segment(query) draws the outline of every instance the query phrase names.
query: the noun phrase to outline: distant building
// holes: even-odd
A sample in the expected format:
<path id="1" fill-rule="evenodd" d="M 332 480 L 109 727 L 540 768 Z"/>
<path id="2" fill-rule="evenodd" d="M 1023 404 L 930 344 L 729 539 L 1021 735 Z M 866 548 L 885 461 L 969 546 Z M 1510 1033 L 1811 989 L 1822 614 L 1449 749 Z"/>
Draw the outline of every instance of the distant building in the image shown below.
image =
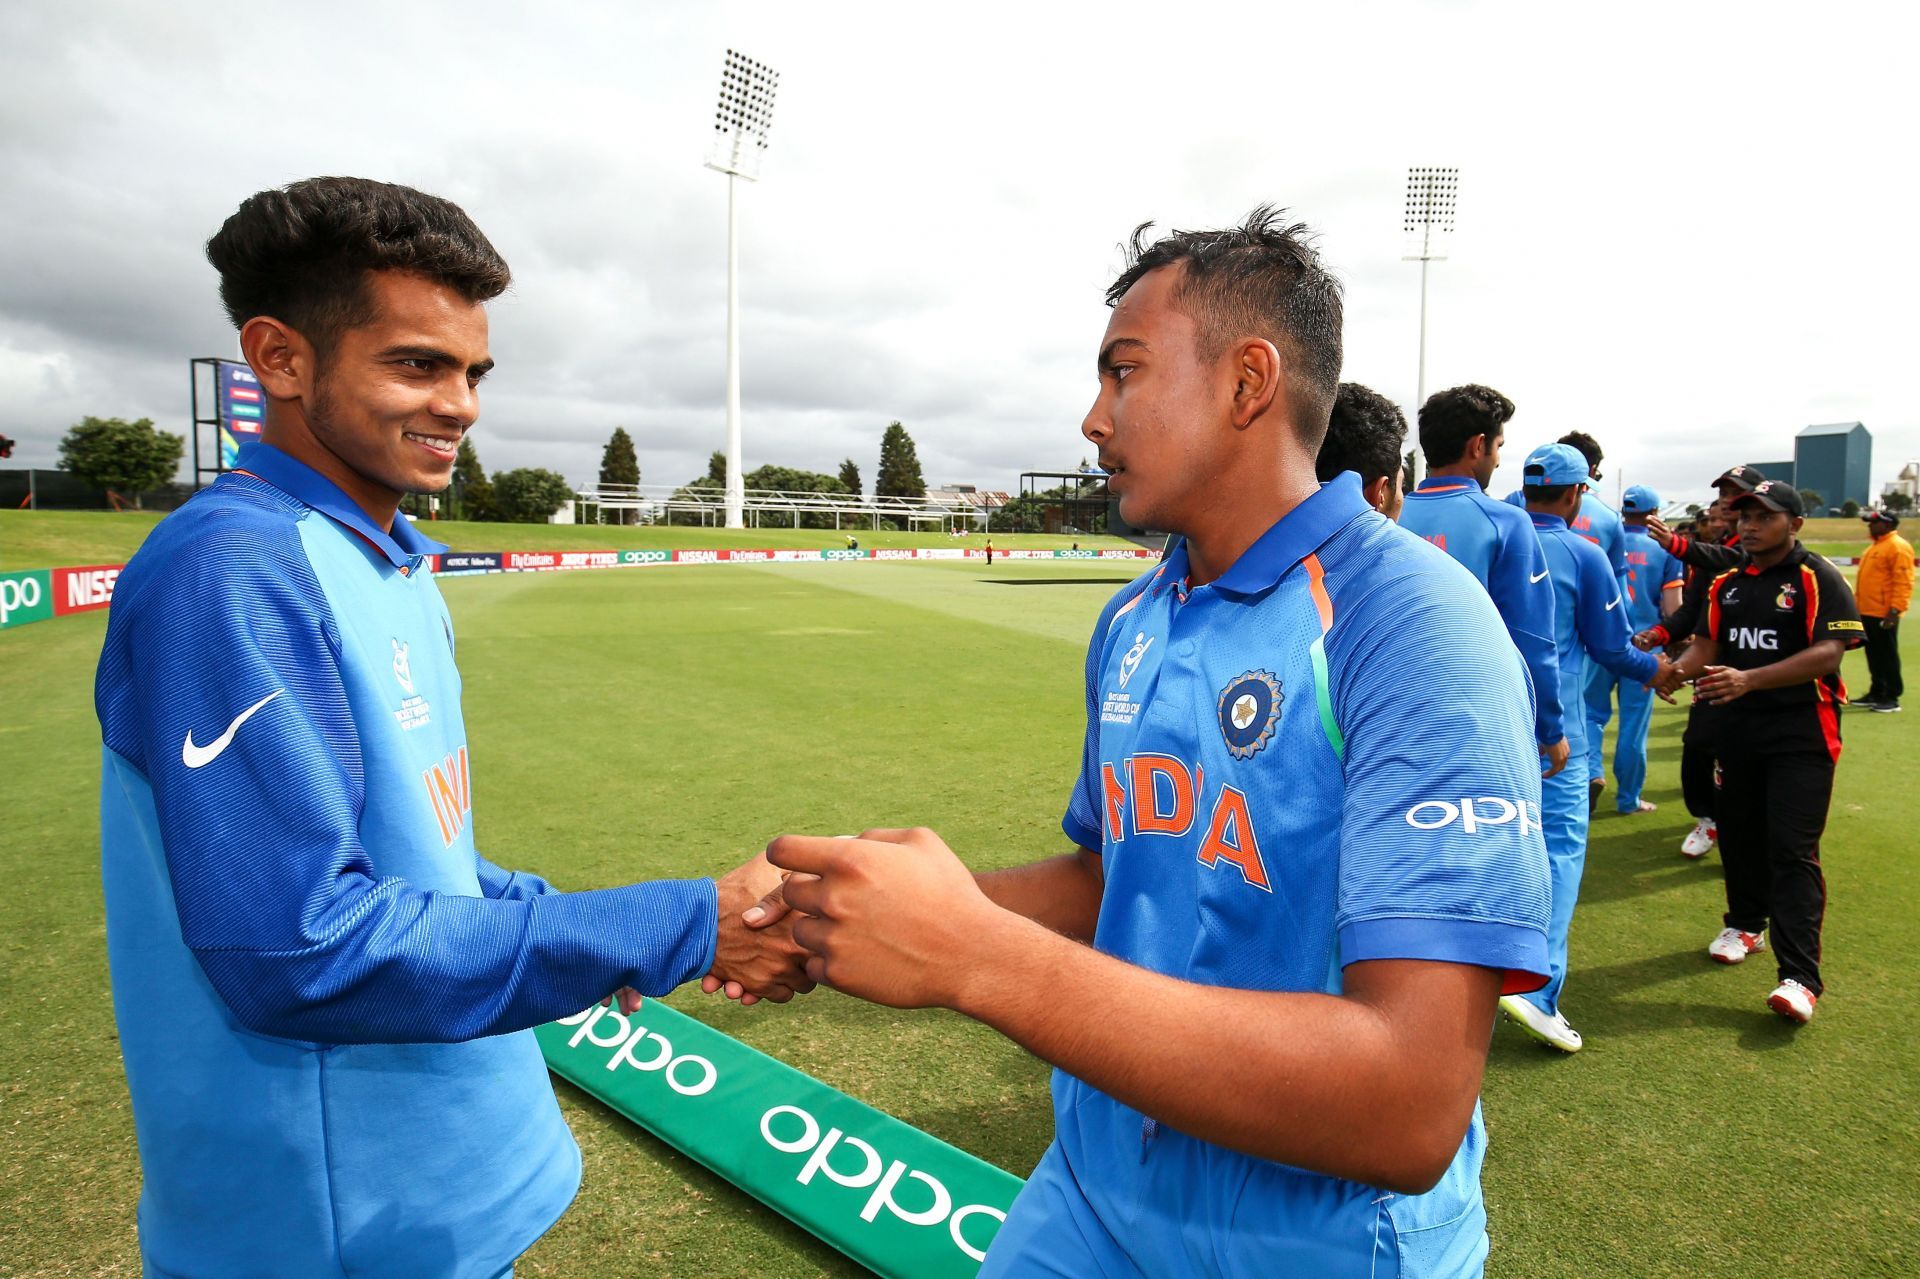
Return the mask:
<path id="1" fill-rule="evenodd" d="M 1900 471 L 1897 479 L 1889 482 L 1882 488 L 1881 500 L 1896 493 L 1903 494 L 1916 505 L 1920 505 L 1920 461 L 1910 461 Z"/>
<path id="2" fill-rule="evenodd" d="M 1837 507 L 1850 500 L 1864 506 L 1870 502 L 1871 435 L 1861 422 L 1810 425 L 1796 435 L 1793 483 L 1795 488 L 1815 490 L 1822 498 L 1821 507 Z"/>
<path id="3" fill-rule="evenodd" d="M 1792 460 L 1753 462 L 1745 464 L 1759 471 L 1766 479 L 1782 481 L 1795 486 L 1795 466 Z"/>
<path id="4" fill-rule="evenodd" d="M 1004 506 L 1011 499 L 1007 492 L 980 490 L 969 484 L 949 484 L 936 488 L 928 488 L 926 496 L 929 501 L 951 506 L 969 506 L 988 511 Z"/>

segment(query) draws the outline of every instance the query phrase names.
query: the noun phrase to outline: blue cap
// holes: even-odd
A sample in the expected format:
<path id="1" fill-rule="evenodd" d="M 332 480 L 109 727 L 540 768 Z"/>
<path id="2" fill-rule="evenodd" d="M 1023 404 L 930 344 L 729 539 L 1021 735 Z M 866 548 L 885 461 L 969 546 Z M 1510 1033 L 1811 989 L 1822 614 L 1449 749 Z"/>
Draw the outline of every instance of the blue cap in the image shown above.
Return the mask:
<path id="1" fill-rule="evenodd" d="M 1621 508 L 1624 513 L 1643 514 L 1657 513 L 1661 502 L 1658 493 L 1647 486 L 1636 485 L 1627 488 L 1623 495 Z"/>
<path id="2" fill-rule="evenodd" d="M 1576 484 L 1588 484 L 1590 477 L 1588 464 L 1584 454 L 1572 446 L 1564 444 L 1550 444 L 1538 448 L 1527 457 L 1523 469 L 1523 483 L 1529 487 L 1551 487 Z"/>

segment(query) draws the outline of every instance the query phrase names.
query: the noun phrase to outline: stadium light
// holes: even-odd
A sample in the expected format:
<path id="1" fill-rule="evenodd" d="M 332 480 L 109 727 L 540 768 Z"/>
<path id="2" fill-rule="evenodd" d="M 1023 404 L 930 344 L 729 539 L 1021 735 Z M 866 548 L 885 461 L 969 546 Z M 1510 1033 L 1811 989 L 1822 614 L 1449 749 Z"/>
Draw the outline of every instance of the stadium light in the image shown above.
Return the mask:
<path id="1" fill-rule="evenodd" d="M 1429 263 L 1446 258 L 1453 234 L 1459 171 L 1458 167 L 1411 167 L 1408 171 L 1403 227 L 1407 245 L 1402 260 L 1421 262 L 1420 322 L 1416 414 L 1426 400 L 1426 343 Z"/>
<path id="2" fill-rule="evenodd" d="M 738 296 L 738 251 L 736 192 L 737 180 L 757 181 L 767 145 L 779 75 L 768 66 L 729 48 L 726 54 L 706 166 L 728 175 L 726 458 L 727 464 L 725 498 L 727 528 L 743 528 L 744 499 L 740 410 Z"/>

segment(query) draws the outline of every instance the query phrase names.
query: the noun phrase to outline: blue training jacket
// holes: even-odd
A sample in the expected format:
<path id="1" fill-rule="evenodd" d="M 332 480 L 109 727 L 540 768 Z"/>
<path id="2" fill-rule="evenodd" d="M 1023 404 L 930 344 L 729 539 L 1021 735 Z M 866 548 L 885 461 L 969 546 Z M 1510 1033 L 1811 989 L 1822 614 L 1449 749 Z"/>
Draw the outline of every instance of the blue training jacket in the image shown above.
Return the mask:
<path id="1" fill-rule="evenodd" d="M 95 687 L 104 745 L 100 819 L 111 982 L 144 1177 L 138 1226 L 147 1276 L 496 1276 L 562 1213 L 578 1187 L 579 1154 L 559 1113 L 531 1027 L 579 1010 L 624 984 L 659 995 L 712 966 L 716 888 L 705 879 L 561 894 L 535 876 L 507 873 L 478 856 L 453 628 L 424 557 L 441 550 L 398 516 L 389 535 L 326 478 L 278 450 L 255 444 L 230 472 L 161 523 L 120 577 Z"/>
<path id="2" fill-rule="evenodd" d="M 1554 600 L 1538 538 L 1525 512 L 1491 499 L 1473 479 L 1455 476 L 1429 477 L 1407 495 L 1399 523 L 1445 552 L 1469 570 L 1490 595 L 1512 641 L 1520 653 L 1534 686 L 1537 743 L 1549 746 L 1564 736 L 1561 683 L 1554 638 Z"/>
<path id="3" fill-rule="evenodd" d="M 1561 517 L 1534 513 L 1530 517 L 1537 531 L 1553 583 L 1555 599 L 1555 632 L 1563 701 L 1568 706 L 1580 706 L 1586 657 L 1623 679 L 1647 682 L 1659 670 L 1656 656 L 1633 647 L 1624 595 L 1599 546 L 1571 530 Z M 1568 719 L 1570 741 L 1577 747 L 1586 739 L 1582 715 L 1576 714 Z"/>

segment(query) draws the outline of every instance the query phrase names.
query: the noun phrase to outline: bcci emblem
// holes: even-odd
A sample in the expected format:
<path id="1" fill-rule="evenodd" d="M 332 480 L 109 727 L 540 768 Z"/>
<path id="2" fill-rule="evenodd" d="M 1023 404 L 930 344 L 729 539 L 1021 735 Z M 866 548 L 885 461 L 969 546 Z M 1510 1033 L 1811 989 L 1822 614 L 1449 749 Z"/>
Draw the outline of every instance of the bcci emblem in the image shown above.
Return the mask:
<path id="1" fill-rule="evenodd" d="M 1250 758 L 1264 747 L 1273 733 L 1284 699 L 1280 680 L 1273 673 L 1262 670 L 1248 672 L 1231 680 L 1219 696 L 1217 709 L 1220 728 L 1230 754 L 1239 759 Z"/>
<path id="2" fill-rule="evenodd" d="M 415 693 L 410 671 L 409 645 L 396 639 L 392 639 L 393 655 L 392 669 L 397 681 L 409 696 Z"/>
<path id="3" fill-rule="evenodd" d="M 1136 633 L 1135 640 L 1131 648 L 1123 655 L 1118 680 L 1118 688 L 1124 690 L 1153 642 L 1152 638 L 1145 637 L 1144 632 Z"/>

